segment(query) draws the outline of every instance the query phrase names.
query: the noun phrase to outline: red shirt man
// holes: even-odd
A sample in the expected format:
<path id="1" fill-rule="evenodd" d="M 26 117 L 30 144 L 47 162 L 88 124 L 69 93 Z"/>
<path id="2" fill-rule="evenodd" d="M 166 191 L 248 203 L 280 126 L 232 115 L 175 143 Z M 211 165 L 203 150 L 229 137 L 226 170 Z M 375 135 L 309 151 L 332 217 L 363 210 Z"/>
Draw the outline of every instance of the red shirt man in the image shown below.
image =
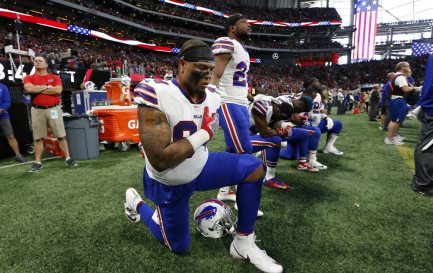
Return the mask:
<path id="1" fill-rule="evenodd" d="M 63 120 L 59 97 L 62 91 L 62 85 L 60 77 L 47 72 L 48 65 L 46 59 L 40 55 L 34 58 L 34 65 L 36 70 L 35 74 L 27 76 L 23 79 L 24 84 L 24 88 L 27 93 L 32 95 L 32 103 L 31 114 L 35 153 L 35 162 L 29 172 L 38 172 L 42 167 L 41 158 L 44 146 L 43 139 L 47 137 L 47 125 L 49 125 L 58 141 L 59 145 L 65 156 L 66 165 L 72 167 L 77 166 L 77 163 L 70 157 Z"/>
<path id="2" fill-rule="evenodd" d="M 49 73 L 45 75 L 40 75 L 36 73 L 35 74 L 24 77 L 24 85 L 29 83 L 35 85 L 44 85 L 48 88 L 50 86 L 58 86 L 62 87 L 62 83 L 60 77 Z M 60 104 L 60 99 L 59 94 L 52 94 L 38 93 L 34 94 L 33 92 L 32 101 L 32 105 L 41 106 L 52 106 Z"/>

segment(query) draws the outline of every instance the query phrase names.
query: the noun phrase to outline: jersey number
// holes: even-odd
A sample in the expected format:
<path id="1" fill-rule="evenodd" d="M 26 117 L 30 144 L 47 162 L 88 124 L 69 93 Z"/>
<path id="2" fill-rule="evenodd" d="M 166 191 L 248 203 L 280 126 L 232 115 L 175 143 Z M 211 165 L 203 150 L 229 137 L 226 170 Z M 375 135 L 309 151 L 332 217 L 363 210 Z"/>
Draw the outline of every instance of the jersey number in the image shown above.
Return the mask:
<path id="1" fill-rule="evenodd" d="M 233 86 L 246 87 L 247 85 L 246 73 L 247 71 L 247 65 L 245 62 L 241 62 L 236 66 L 236 70 L 239 70 L 235 72 L 233 78 Z"/>
<path id="2" fill-rule="evenodd" d="M 173 131 L 173 142 L 180 140 L 189 136 L 193 134 L 197 131 L 197 125 L 192 121 L 180 121 L 174 126 Z"/>

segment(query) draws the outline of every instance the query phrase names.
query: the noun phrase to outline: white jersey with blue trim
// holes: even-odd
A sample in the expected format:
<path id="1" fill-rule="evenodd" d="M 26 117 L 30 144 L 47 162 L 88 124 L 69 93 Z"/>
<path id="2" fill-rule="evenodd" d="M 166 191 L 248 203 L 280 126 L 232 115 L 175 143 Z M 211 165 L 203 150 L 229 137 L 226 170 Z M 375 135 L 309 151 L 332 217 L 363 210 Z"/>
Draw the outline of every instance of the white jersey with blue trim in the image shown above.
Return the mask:
<path id="1" fill-rule="evenodd" d="M 293 100 L 296 98 L 290 95 L 281 95 L 276 98 L 279 102 L 284 103 L 289 103 L 293 108 Z"/>
<path id="2" fill-rule="evenodd" d="M 230 54 L 232 58 L 228 63 L 220 80 L 219 83 L 220 94 L 223 102 L 233 103 L 243 105 L 248 105 L 248 101 L 247 97 L 248 93 L 248 80 L 247 76 L 250 66 L 250 60 L 248 52 L 241 43 L 234 39 L 227 37 L 221 37 L 216 40 L 212 46 L 212 51 L 214 55 L 223 54 Z"/>
<path id="3" fill-rule="evenodd" d="M 321 110 L 325 109 L 324 108 L 324 106 L 322 103 L 322 99 L 320 93 L 319 95 L 318 93 L 313 101 L 313 105 L 312 109 L 308 114 L 309 119 L 311 120 L 312 126 L 318 126 L 321 121 Z"/>
<path id="4" fill-rule="evenodd" d="M 250 128 L 255 127 L 255 123 L 253 113 L 252 114 L 253 109 L 261 115 L 265 117 L 268 124 L 271 122 L 271 118 L 273 114 L 273 108 L 272 103 L 275 99 L 275 98 L 267 96 L 263 96 L 263 97 L 257 99 L 255 98 L 254 102 L 250 104 L 248 108 L 249 112 L 249 116 Z"/>
<path id="5" fill-rule="evenodd" d="M 189 96 L 178 84 L 174 78 L 172 81 L 165 81 L 149 79 L 145 79 L 137 85 L 134 91 L 134 102 L 140 105 L 144 105 L 158 109 L 164 113 L 170 126 L 171 134 L 171 143 L 187 137 L 194 133 L 201 128 L 203 116 L 204 107 L 208 105 L 210 114 L 215 113 L 220 106 L 221 102 L 219 95 L 206 89 L 206 95 L 200 102 L 194 103 Z M 162 172 L 157 171 L 151 164 L 146 157 L 146 168 L 150 177 L 164 184 L 171 185 L 180 185 L 188 183 L 195 179 L 201 172 L 208 158 L 208 150 L 206 146 L 202 146 L 195 152 L 191 158 L 186 159 L 177 165 Z"/>

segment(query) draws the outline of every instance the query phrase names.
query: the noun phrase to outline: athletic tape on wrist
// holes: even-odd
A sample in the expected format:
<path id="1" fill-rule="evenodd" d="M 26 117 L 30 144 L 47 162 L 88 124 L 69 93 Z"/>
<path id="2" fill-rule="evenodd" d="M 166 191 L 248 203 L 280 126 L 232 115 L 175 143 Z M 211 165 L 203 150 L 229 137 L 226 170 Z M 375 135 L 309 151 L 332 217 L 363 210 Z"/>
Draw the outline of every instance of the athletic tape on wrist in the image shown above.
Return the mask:
<path id="1" fill-rule="evenodd" d="M 210 140 L 210 136 L 208 132 L 202 128 L 195 133 L 186 138 L 191 144 L 195 152 L 202 146 L 207 142 Z"/>

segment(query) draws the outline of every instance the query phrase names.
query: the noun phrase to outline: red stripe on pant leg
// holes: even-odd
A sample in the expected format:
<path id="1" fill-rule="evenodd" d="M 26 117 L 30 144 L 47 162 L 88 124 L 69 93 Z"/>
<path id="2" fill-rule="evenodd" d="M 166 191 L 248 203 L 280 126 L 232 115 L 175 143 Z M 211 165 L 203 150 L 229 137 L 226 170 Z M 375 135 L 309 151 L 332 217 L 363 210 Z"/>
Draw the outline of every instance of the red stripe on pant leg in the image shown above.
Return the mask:
<path id="1" fill-rule="evenodd" d="M 276 147 L 276 144 L 271 142 L 258 141 L 254 140 L 250 142 L 253 144 L 251 145 L 256 146 L 264 146 L 272 148 Z"/>
<path id="2" fill-rule="evenodd" d="M 155 207 L 157 208 L 157 212 L 160 223 L 160 227 L 164 242 L 164 244 L 168 247 L 171 252 L 172 250 L 172 249 L 169 243 L 164 230 L 164 225 L 161 213 L 159 207 L 160 206 Z"/>
<path id="3" fill-rule="evenodd" d="M 221 107 L 222 107 L 224 117 L 228 125 L 230 133 L 230 137 L 231 137 L 237 151 L 235 152 L 240 153 L 244 153 L 245 151 L 243 150 L 239 140 L 237 136 L 235 128 L 232 121 L 226 104 L 224 102 Z"/>

